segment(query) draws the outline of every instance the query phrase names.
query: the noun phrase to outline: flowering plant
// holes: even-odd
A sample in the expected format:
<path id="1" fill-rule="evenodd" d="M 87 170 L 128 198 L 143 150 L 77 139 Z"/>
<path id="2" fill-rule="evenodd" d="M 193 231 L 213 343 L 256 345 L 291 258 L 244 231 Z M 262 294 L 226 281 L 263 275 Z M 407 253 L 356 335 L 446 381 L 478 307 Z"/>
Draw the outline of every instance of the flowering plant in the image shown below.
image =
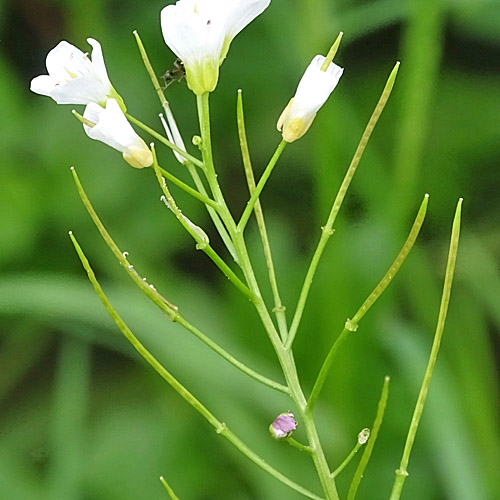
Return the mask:
<path id="1" fill-rule="evenodd" d="M 252 168 L 246 136 L 242 91 L 237 96 L 238 131 L 249 196 L 241 216 L 236 219 L 229 209 L 219 182 L 212 150 L 209 95 L 217 86 L 219 70 L 234 37 L 269 5 L 269 0 L 179 0 L 176 4 L 165 7 L 160 14 L 164 39 L 185 67 L 187 84 L 196 96 L 201 135 L 193 137 L 193 143 L 201 152 L 201 157 L 189 153 L 138 33 L 134 32 L 140 52 L 163 109 L 160 116 L 166 138 L 126 112 L 124 103 L 109 82 L 99 42 L 89 39 L 94 51 L 92 59 L 66 42 L 61 42 L 47 57 L 48 74 L 34 79 L 30 88 L 35 92 L 52 97 L 58 104 L 86 104 L 83 115 L 74 112 L 89 137 L 102 142 L 121 152 L 127 162 L 135 168 L 151 168 L 162 192 L 161 200 L 196 243 L 196 248 L 204 252 L 242 295 L 252 303 L 273 348 L 283 376 L 281 381 L 274 380 L 241 362 L 185 318 L 177 307 L 137 272 L 101 222 L 86 193 L 74 168 L 72 174 L 81 199 L 108 246 L 135 284 L 170 320 L 179 324 L 228 362 L 256 381 L 287 396 L 294 411 L 285 411 L 274 418 L 269 428 L 272 437 L 304 452 L 312 459 L 322 492 L 321 496 L 304 487 L 271 465 L 237 436 L 158 361 L 137 338 L 112 306 L 99 283 L 76 237 L 70 232 L 71 239 L 93 286 L 105 307 L 123 334 L 158 374 L 220 434 L 252 462 L 276 479 L 307 498 L 337 500 L 341 497 L 336 479 L 363 445 L 364 450 L 347 492 L 348 500 L 354 499 L 371 455 L 382 422 L 389 390 L 389 377 L 384 379 L 378 410 L 373 425 L 358 434 L 354 449 L 336 469 L 330 466 L 313 411 L 338 350 L 347 337 L 357 331 L 361 320 L 389 285 L 412 249 L 424 221 L 428 203 L 428 194 L 424 197 L 406 242 L 385 275 L 346 325 L 326 355 L 311 390 L 305 390 L 296 367 L 293 348 L 314 277 L 324 249 L 333 232 L 336 219 L 369 140 L 392 91 L 399 68 L 398 62 L 388 77 L 380 98 L 362 136 L 330 211 L 304 279 L 293 316 L 288 318 L 281 298 L 263 211 L 259 198 L 286 147 L 301 138 L 310 128 L 315 117 L 339 82 L 344 70 L 333 62 L 343 37 L 341 33 L 326 56 L 316 55 L 300 80 L 296 93 L 276 122 L 283 137 L 257 182 Z M 406 479 L 409 459 L 443 333 L 457 252 L 461 212 L 461 199 L 455 212 L 446 277 L 434 343 L 390 499 L 399 500 Z M 170 189 L 173 184 L 205 206 L 232 260 L 217 253 L 205 231 L 186 216 L 173 197 Z M 272 305 L 265 300 L 248 251 L 245 230 L 253 213 L 256 218 L 266 260 L 267 272 L 272 291 Z M 187 168 L 194 185 L 187 184 L 159 164 L 154 143 L 150 148 L 131 126 L 131 123 L 173 151 L 178 162 Z M 304 445 L 291 436 L 298 426 L 304 429 L 307 441 Z M 172 499 L 178 498 L 163 477 L 162 482 Z"/>

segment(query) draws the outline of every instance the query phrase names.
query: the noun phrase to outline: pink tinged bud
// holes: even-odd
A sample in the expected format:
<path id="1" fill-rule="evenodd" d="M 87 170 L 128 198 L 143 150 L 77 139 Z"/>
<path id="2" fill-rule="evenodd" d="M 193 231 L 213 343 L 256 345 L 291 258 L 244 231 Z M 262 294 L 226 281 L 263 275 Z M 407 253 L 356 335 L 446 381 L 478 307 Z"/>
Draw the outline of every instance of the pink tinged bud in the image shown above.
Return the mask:
<path id="1" fill-rule="evenodd" d="M 294 418 L 294 414 L 291 412 L 286 412 L 288 413 L 283 413 L 278 416 L 269 427 L 272 437 L 279 440 L 284 439 L 290 436 L 296 428 L 297 424 Z"/>

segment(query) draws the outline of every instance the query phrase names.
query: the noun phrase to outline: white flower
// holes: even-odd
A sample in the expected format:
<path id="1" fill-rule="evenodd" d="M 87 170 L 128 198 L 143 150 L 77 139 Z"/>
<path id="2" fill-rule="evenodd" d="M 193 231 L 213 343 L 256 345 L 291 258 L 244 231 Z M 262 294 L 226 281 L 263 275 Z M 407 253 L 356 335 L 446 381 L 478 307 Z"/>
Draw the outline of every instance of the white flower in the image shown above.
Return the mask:
<path id="1" fill-rule="evenodd" d="M 282 131 L 283 139 L 287 142 L 292 142 L 303 136 L 307 131 L 311 125 L 318 111 L 325 102 L 338 83 L 343 72 L 342 68 L 331 62 L 325 72 L 321 70 L 322 66 L 326 58 L 318 54 L 312 61 L 306 70 L 299 84 L 295 95 L 289 103 L 279 118 L 277 126 L 278 130 Z"/>
<path id="2" fill-rule="evenodd" d="M 87 105 L 83 117 L 85 121 L 84 126 L 85 131 L 89 137 L 102 142 L 121 152 L 125 160 L 132 166 L 136 168 L 142 168 L 151 166 L 153 162 L 153 157 L 151 152 L 144 141 L 138 136 L 126 118 L 120 107 L 115 99 L 111 98 L 107 101 L 105 109 L 98 104 L 92 102 Z M 96 124 L 90 127 L 89 122 Z"/>
<path id="3" fill-rule="evenodd" d="M 165 42 L 183 63 L 186 70 L 186 77 L 189 88 L 197 95 L 213 91 L 217 85 L 219 68 L 227 54 L 231 42 L 235 36 L 270 4 L 270 0 L 178 0 L 175 5 L 169 5 L 161 11 L 161 24 Z"/>
<path id="4" fill-rule="evenodd" d="M 186 149 L 182 137 L 180 133 L 173 115 L 168 104 L 164 106 L 166 114 L 167 122 L 162 114 L 159 115 L 161 121 L 167 135 L 168 140 L 182 150 L 186 152 Z M 173 152 L 176 158 L 181 164 L 185 164 L 188 160 L 183 156 L 174 150 Z"/>
<path id="5" fill-rule="evenodd" d="M 30 88 L 33 92 L 51 97 L 59 104 L 88 104 L 92 102 L 104 105 L 108 98 L 112 97 L 119 100 L 123 104 L 120 98 L 112 86 L 108 77 L 103 58 L 102 49 L 98 41 L 88 37 L 87 42 L 92 46 L 92 61 L 87 54 L 65 41 L 62 41 L 48 53 L 46 60 L 48 75 L 42 75 L 32 79 Z"/>

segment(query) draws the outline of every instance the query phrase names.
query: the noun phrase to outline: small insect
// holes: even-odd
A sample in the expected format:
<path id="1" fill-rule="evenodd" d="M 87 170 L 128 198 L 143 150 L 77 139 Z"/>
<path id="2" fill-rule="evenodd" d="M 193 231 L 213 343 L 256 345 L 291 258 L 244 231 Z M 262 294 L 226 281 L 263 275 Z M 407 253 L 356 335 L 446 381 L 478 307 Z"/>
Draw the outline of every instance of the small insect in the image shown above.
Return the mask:
<path id="1" fill-rule="evenodd" d="M 164 81 L 164 85 L 163 90 L 165 90 L 173 83 L 182 81 L 186 74 L 184 65 L 178 57 L 174 62 L 172 68 L 166 71 L 164 75 L 161 77 Z"/>

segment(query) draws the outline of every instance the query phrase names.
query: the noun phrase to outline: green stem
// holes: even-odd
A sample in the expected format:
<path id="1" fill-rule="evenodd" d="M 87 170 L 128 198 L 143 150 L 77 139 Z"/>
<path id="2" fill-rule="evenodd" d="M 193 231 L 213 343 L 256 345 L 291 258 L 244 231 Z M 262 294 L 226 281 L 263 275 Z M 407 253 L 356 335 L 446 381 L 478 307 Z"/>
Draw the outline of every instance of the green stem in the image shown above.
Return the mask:
<path id="1" fill-rule="evenodd" d="M 162 106 L 165 110 L 168 106 L 168 102 L 157 77 L 152 66 L 142 41 L 136 29 L 133 33 L 146 69 L 149 75 Z"/>
<path id="2" fill-rule="evenodd" d="M 218 208 L 217 203 L 208 197 L 194 189 L 182 181 L 166 170 L 162 168 L 160 168 L 162 175 L 168 180 L 182 189 L 190 195 L 203 203 L 208 207 L 217 210 Z"/>
<path id="3" fill-rule="evenodd" d="M 239 265 L 239 260 L 231 238 L 227 230 L 218 213 L 220 208 L 217 204 L 217 210 L 207 205 L 207 210 L 220 236 L 234 261 Z M 192 164 L 188 162 L 186 166 L 199 192 L 208 198 L 208 194 L 197 169 Z"/>
<path id="4" fill-rule="evenodd" d="M 311 412 L 307 412 L 307 403 L 300 384 L 293 356 L 292 350 L 286 350 L 281 341 L 272 320 L 262 299 L 247 253 L 242 233 L 235 232 L 235 246 L 241 257 L 241 265 L 251 289 L 255 295 L 254 304 L 277 355 L 293 400 L 298 408 L 303 422 L 310 447 L 312 451 L 311 455 L 321 484 L 328 500 L 339 500 L 334 480 L 330 475 L 330 471 Z"/>
<path id="5" fill-rule="evenodd" d="M 392 281 L 395 276 L 408 256 L 415 243 L 425 219 L 428 203 L 429 195 L 426 194 L 418 212 L 415 220 L 408 237 L 400 252 L 392 264 L 387 272 L 379 283 L 362 305 L 352 319 L 347 321 L 347 328 L 352 331 L 356 331 L 359 322 L 385 290 Z"/>
<path id="6" fill-rule="evenodd" d="M 278 287 L 271 249 L 261 204 L 259 200 L 256 200 L 254 209 L 261 238 L 267 267 L 269 280 L 274 298 L 274 306 L 273 311 L 276 316 L 282 341 L 285 342 L 288 334 L 288 330 L 285 313 L 286 309 L 282 303 Z M 238 131 L 241 151 L 244 168 L 250 195 L 252 195 L 256 188 L 255 180 L 248 145 L 244 116 L 242 96 L 242 91 L 239 89 L 237 100 L 237 115 Z"/>
<path id="7" fill-rule="evenodd" d="M 331 474 L 333 478 L 337 477 L 345 468 L 351 461 L 357 453 L 364 443 L 359 443 L 361 442 L 357 441 L 355 446 L 351 451 L 344 461 L 334 470 Z"/>
<path id="8" fill-rule="evenodd" d="M 324 491 L 328 500 L 339 500 L 339 496 L 336 488 L 335 481 L 331 476 L 330 470 L 320 442 L 315 423 L 310 412 L 306 411 L 302 413 L 304 424 L 309 441 L 309 446 L 313 451 L 312 458 Z"/>
<path id="9" fill-rule="evenodd" d="M 308 403 L 308 407 L 309 411 L 312 411 L 322 389 L 332 365 L 332 363 L 338 351 L 343 344 L 350 333 L 351 333 L 345 326 L 341 333 L 334 343 L 327 355 L 319 372 L 313 387 Z"/>
<path id="10" fill-rule="evenodd" d="M 238 230 L 243 232 L 244 230 L 256 203 L 260 196 L 277 162 L 288 143 L 286 141 L 282 140 L 278 146 L 267 166 L 249 200 L 242 215 L 238 224 Z"/>
<path id="11" fill-rule="evenodd" d="M 349 490 L 347 500 L 354 500 L 360 483 L 364 475 L 365 470 L 370 458 L 377 439 L 378 435 L 383 419 L 387 402 L 389 391 L 389 385 L 390 379 L 387 375 L 384 380 L 384 381 L 382 390 L 378 405 L 377 412 L 368 441 L 360 461 L 352 479 Z"/>
<path id="12" fill-rule="evenodd" d="M 209 97 L 207 93 L 203 96 L 198 96 L 198 108 L 200 125 L 202 137 L 202 145 L 203 159 L 206 166 L 206 174 L 214 194 L 215 199 L 221 204 L 221 216 L 230 233 L 240 260 L 240 265 L 248 285 L 254 296 L 253 302 L 276 353 L 282 369 L 293 400 L 300 412 L 312 452 L 312 457 L 322 486 L 328 500 L 339 500 L 334 480 L 330 476 L 330 471 L 323 451 L 312 415 L 306 411 L 307 402 L 301 388 L 291 350 L 285 349 L 261 295 L 259 287 L 247 251 L 243 234 L 235 224 L 233 219 L 227 208 L 218 184 L 211 149 L 209 108 L 208 101 Z"/>
<path id="13" fill-rule="evenodd" d="M 426 194 L 423 200 L 409 235 L 401 250 L 385 275 L 355 314 L 352 320 L 347 320 L 344 328 L 330 350 L 321 368 L 315 383 L 307 406 L 312 410 L 318 398 L 331 367 L 335 355 L 350 333 L 357 331 L 359 322 L 392 281 L 395 276 L 408 256 L 416 241 L 425 218 L 429 196 Z"/>
<path id="14" fill-rule="evenodd" d="M 164 487 L 168 494 L 171 499 L 172 500 L 180 500 L 175 494 L 173 490 L 170 486 L 166 480 L 163 476 L 160 476 L 160 481 Z"/>
<path id="15" fill-rule="evenodd" d="M 153 129 L 148 126 L 139 120 L 128 113 L 124 114 L 128 120 L 136 125 L 142 129 L 154 138 L 174 151 L 178 153 L 185 158 L 195 165 L 203 169 L 205 168 L 203 162 L 188 153 L 171 142 Z"/>
<path id="16" fill-rule="evenodd" d="M 96 292 L 107 311 L 115 323 L 133 347 L 174 390 L 199 413 L 217 430 L 222 429 L 223 425 L 212 413 L 169 373 L 143 345 L 135 336 L 115 310 L 107 298 L 102 288 L 98 282 L 88 260 L 72 232 L 69 233 L 73 244 L 93 286 Z"/>
<path id="17" fill-rule="evenodd" d="M 83 188 L 74 168 L 71 168 L 73 176 L 80 197 L 84 205 L 107 245 L 116 257 L 129 276 L 145 295 L 168 316 L 170 320 L 179 324 L 228 362 L 244 373 L 265 385 L 269 387 L 284 393 L 289 394 L 289 388 L 264 376 L 239 361 L 197 328 L 186 320 L 179 312 L 177 306 L 173 305 L 159 293 L 153 285 L 149 284 L 141 277 L 130 263 L 126 257 L 126 253 L 121 251 L 105 228 L 94 209 Z"/>
<path id="18" fill-rule="evenodd" d="M 169 372 L 162 365 L 144 346 L 131 331 L 113 307 L 104 293 L 87 259 L 73 234 L 70 232 L 70 237 L 82 263 L 97 294 L 111 317 L 126 338 L 136 350 L 155 371 L 189 404 L 215 428 L 216 432 L 224 437 L 244 455 L 261 468 L 284 484 L 313 500 L 323 500 L 318 496 L 297 484 L 269 465 L 259 456 L 249 448 L 235 435 L 229 430 L 226 424 L 220 421 L 190 392 Z"/>
<path id="19" fill-rule="evenodd" d="M 216 201 L 228 211 L 223 195 L 218 182 L 214 166 L 211 139 L 210 113 L 209 104 L 209 93 L 205 93 L 205 94 L 197 96 L 197 103 L 201 136 L 202 138 L 202 143 L 201 143 L 203 159 L 206 169 L 205 171 L 210 188 Z"/>
<path id="20" fill-rule="evenodd" d="M 287 348 L 291 347 L 298 329 L 315 273 L 326 244 L 333 233 L 333 226 L 346 194 L 374 129 L 391 93 L 396 78 L 400 63 L 397 62 L 390 75 L 381 96 L 365 130 L 334 202 L 326 224 L 322 229 L 322 234 L 306 275 L 299 299 L 289 332 L 289 336 L 287 342 Z"/>
<path id="21" fill-rule="evenodd" d="M 140 52 L 146 68 L 162 106 L 167 114 L 169 111 L 169 104 L 152 66 L 141 39 L 136 31 L 133 31 L 134 35 L 136 39 Z M 234 260 L 238 262 L 234 246 L 228 234 L 226 229 L 219 216 L 216 210 L 218 207 L 207 206 L 207 210 L 214 223 L 223 241 Z M 200 193 L 209 199 L 209 198 L 197 170 L 193 167 L 193 163 L 187 161 L 186 166 Z M 204 168 L 203 164 L 197 166 Z"/>
<path id="22" fill-rule="evenodd" d="M 256 297 L 254 304 L 277 355 L 293 400 L 298 408 L 306 433 L 311 451 L 311 455 L 327 500 L 339 500 L 339 498 L 334 479 L 330 475 L 330 471 L 320 440 L 312 414 L 307 411 L 307 402 L 302 390 L 291 350 L 286 350 L 282 344 L 273 322 L 262 299 L 258 294 L 259 290 L 250 264 L 247 257 L 242 233 L 237 233 L 239 238 L 235 240 L 237 251 L 242 244 L 242 269 L 247 272 L 250 287 L 254 292 Z"/>
<path id="23" fill-rule="evenodd" d="M 440 347 L 448 310 L 459 243 L 461 216 L 462 198 L 458 202 L 454 218 L 446 271 L 441 302 L 439 314 L 432 348 L 422 384 L 412 418 L 403 453 L 400 465 L 396 472 L 396 476 L 390 498 L 390 500 L 399 500 L 402 492 L 405 480 L 408 475 L 407 469 L 410 456 L 427 396 L 430 383 Z"/>
<path id="24" fill-rule="evenodd" d="M 94 209 L 80 181 L 75 168 L 71 167 L 71 172 L 79 195 L 84 205 L 104 240 L 122 266 L 137 286 L 154 302 L 161 305 L 162 309 L 173 322 L 178 314 L 178 307 L 170 302 L 160 294 L 155 288 L 140 277 L 126 257 L 127 252 L 122 252 L 113 240 L 105 228 Z"/>
<path id="25" fill-rule="evenodd" d="M 305 496 L 314 500 L 323 500 L 323 499 L 306 489 L 298 485 L 276 470 L 267 464 L 267 462 L 251 450 L 226 427 L 219 433 L 229 441 L 248 458 L 257 465 L 279 481 Z"/>
<path id="26" fill-rule="evenodd" d="M 238 254 L 234 248 L 234 220 L 225 201 L 224 197 L 218 182 L 213 159 L 211 139 L 210 111 L 209 102 L 209 93 L 206 93 L 201 96 L 197 96 L 197 105 L 199 118 L 200 130 L 202 140 L 201 147 L 203 159 L 205 167 L 204 171 L 213 196 L 220 207 L 219 214 L 223 223 L 230 233 L 232 245 L 228 247 L 236 261 L 239 265 L 239 259 Z"/>
<path id="27" fill-rule="evenodd" d="M 289 437 L 285 439 L 289 444 L 297 449 L 302 452 L 308 452 L 306 453 L 311 454 L 313 453 L 312 449 L 308 446 L 302 444 L 291 437 Z"/>
<path id="28" fill-rule="evenodd" d="M 216 265 L 231 282 L 245 295 L 252 301 L 254 297 L 250 290 L 236 275 L 216 252 L 213 250 L 208 241 L 208 237 L 204 237 L 195 229 L 193 229 L 193 225 L 182 213 L 177 206 L 172 196 L 163 180 L 156 158 L 154 148 L 152 148 L 154 158 L 153 167 L 160 187 L 167 201 L 169 206 L 179 221 L 186 230 L 195 240 L 197 244 L 197 248 L 203 251 Z"/>

